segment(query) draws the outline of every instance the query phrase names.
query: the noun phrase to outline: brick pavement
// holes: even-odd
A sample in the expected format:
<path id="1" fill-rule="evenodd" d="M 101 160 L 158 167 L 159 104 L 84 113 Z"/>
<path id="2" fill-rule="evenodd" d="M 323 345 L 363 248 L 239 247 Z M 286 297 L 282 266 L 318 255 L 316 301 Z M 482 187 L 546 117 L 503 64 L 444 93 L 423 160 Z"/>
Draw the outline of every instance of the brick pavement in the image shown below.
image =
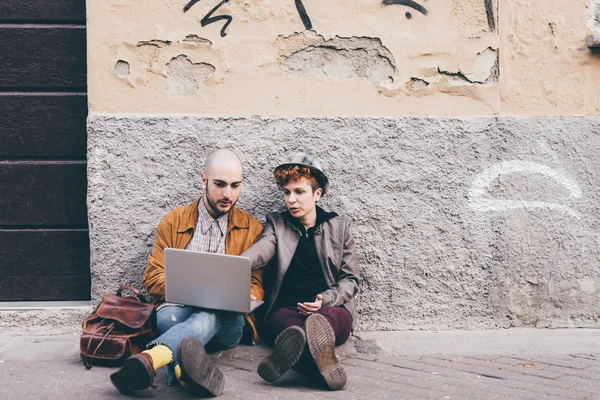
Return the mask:
<path id="1" fill-rule="evenodd" d="M 261 380 L 255 372 L 258 363 L 270 350 L 263 346 L 251 347 L 245 346 L 229 351 L 216 353 L 211 356 L 223 369 L 227 378 L 224 399 L 284 399 L 289 400 L 310 398 L 343 399 L 600 399 L 600 361 L 599 332 L 592 330 L 569 332 L 561 341 L 544 344 L 551 331 L 526 331 L 512 330 L 517 333 L 501 337 L 503 331 L 484 331 L 472 333 L 466 339 L 461 332 L 436 335 L 430 332 L 404 334 L 396 332 L 360 334 L 338 350 L 338 355 L 348 374 L 349 381 L 345 390 L 338 392 L 327 391 L 319 384 L 291 371 L 274 384 L 269 384 Z M 108 378 L 113 369 L 98 367 L 87 372 L 79 360 L 77 333 L 59 333 L 46 336 L 12 332 L 0 334 L 0 399 L 124 399 L 111 385 Z M 155 382 L 158 387 L 136 393 L 136 398 L 160 398 L 187 399 L 191 397 L 180 388 L 166 388 L 164 373 L 160 371 Z M 518 350 L 522 340 L 519 334 L 527 332 L 531 340 L 542 344 L 528 351 Z M 478 344 L 462 348 L 451 343 L 462 343 L 467 340 Z M 497 345 L 500 339 L 507 342 L 501 346 Z"/>

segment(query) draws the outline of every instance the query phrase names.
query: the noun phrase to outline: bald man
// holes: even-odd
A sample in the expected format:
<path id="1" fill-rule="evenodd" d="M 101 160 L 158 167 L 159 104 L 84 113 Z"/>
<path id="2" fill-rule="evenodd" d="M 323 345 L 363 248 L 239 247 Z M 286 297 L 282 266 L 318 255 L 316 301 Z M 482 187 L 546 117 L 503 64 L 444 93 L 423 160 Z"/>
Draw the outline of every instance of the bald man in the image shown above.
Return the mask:
<path id="1" fill-rule="evenodd" d="M 158 225 L 155 242 L 143 277 L 143 286 L 158 304 L 157 319 L 159 337 L 148 344 L 148 350 L 127 359 L 120 370 L 111 375 L 111 381 L 121 393 L 128 394 L 151 386 L 156 372 L 159 368 L 166 367 L 167 382 L 170 387 L 176 381 L 194 394 L 200 396 L 208 395 L 217 396 L 223 392 L 224 375 L 208 358 L 204 346 L 208 345 L 215 349 L 228 349 L 238 345 L 245 333 L 250 343 L 254 344 L 258 342 L 254 316 L 165 303 L 164 264 L 164 248 L 172 248 L 235 255 L 240 255 L 256 241 L 262 231 L 262 225 L 249 214 L 235 207 L 242 185 L 242 163 L 234 153 L 228 150 L 218 150 L 207 157 L 201 178 L 204 193 L 201 198 L 190 204 L 170 211 Z M 251 300 L 263 299 L 262 272 L 253 271 L 251 282 Z"/>

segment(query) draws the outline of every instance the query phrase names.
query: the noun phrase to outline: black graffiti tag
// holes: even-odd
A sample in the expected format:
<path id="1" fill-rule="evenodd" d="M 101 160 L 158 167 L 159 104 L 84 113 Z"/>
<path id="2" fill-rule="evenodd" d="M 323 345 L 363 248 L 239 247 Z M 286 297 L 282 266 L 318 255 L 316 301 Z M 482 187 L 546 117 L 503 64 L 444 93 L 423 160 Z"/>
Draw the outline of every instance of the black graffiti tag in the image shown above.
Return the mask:
<path id="1" fill-rule="evenodd" d="M 492 0 L 484 0 L 484 4 L 485 6 L 488 25 L 491 31 L 494 32 L 496 29 Z"/>
<path id="2" fill-rule="evenodd" d="M 188 11 L 189 11 L 190 8 L 198 2 L 201 0 L 192 0 L 183 8 L 184 13 Z"/>
<path id="3" fill-rule="evenodd" d="M 302 0 L 295 0 L 295 4 L 300 17 L 305 27 L 305 29 L 312 29 L 312 24 L 310 19 L 302 2 Z"/>
<path id="4" fill-rule="evenodd" d="M 383 4 L 388 5 L 393 5 L 393 4 L 406 6 L 420 12 L 424 15 L 428 13 L 427 9 L 413 0 L 383 0 Z M 487 18 L 488 26 L 493 33 L 496 29 L 493 5 L 492 0 L 483 0 Z M 406 14 L 406 18 L 410 19 L 412 16 L 408 11 Z"/>
<path id="5" fill-rule="evenodd" d="M 226 21 L 222 28 L 220 33 L 223 38 L 227 35 L 226 30 L 233 20 L 232 16 L 226 15 L 212 16 L 222 5 L 229 2 L 229 0 L 223 0 L 213 8 L 202 18 L 201 23 L 203 27 L 212 23 L 220 21 Z M 382 0 L 384 5 L 402 5 L 413 9 L 427 16 L 428 11 L 425 7 L 413 0 Z M 312 24 L 302 0 L 295 0 L 295 6 L 305 28 L 306 29 L 312 29 Z M 491 31 L 495 31 L 495 26 L 494 11 L 492 5 L 492 0 L 483 0 L 487 16 L 488 24 Z M 190 0 L 183 10 L 185 14 L 189 10 L 201 0 Z M 413 16 L 407 11 L 405 15 L 408 20 Z"/>
<path id="6" fill-rule="evenodd" d="M 213 17 L 212 16 L 222 5 L 229 2 L 229 0 L 223 0 L 212 9 L 202 18 L 201 22 L 201 26 L 203 27 L 212 23 L 224 20 L 226 21 L 222 28 L 220 32 L 221 37 L 225 37 L 227 35 L 226 30 L 233 20 L 232 16 L 228 15 L 221 15 Z M 194 5 L 201 0 L 191 0 L 184 8 L 184 13 L 188 11 Z"/>
<path id="7" fill-rule="evenodd" d="M 383 0 L 383 4 L 386 5 L 401 5 L 412 8 L 413 9 L 420 12 L 424 15 L 427 15 L 428 12 L 426 8 L 412 0 Z M 410 12 L 406 12 L 405 16 L 406 16 L 407 19 L 413 18 Z"/>
<path id="8" fill-rule="evenodd" d="M 229 25 L 233 20 L 232 16 L 228 15 L 223 15 L 212 17 L 215 11 L 223 5 L 223 4 L 228 3 L 229 0 L 223 0 L 211 10 L 202 18 L 201 23 L 203 27 L 212 23 L 217 22 L 221 20 L 225 20 L 227 21 L 224 25 L 221 30 L 221 36 L 224 37 L 227 35 L 226 30 Z M 301 0 L 295 0 L 295 4 L 299 15 L 304 25 L 305 29 L 312 29 L 312 25 L 311 21 Z M 194 5 L 201 0 L 191 0 L 183 9 L 184 13 L 190 10 Z"/>

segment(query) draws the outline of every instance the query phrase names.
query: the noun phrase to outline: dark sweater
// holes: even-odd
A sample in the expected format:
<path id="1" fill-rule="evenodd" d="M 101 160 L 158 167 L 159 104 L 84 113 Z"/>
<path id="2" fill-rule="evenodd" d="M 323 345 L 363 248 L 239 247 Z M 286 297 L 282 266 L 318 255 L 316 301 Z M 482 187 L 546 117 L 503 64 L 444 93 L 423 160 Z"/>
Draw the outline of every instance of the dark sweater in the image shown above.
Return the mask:
<path id="1" fill-rule="evenodd" d="M 299 232 L 301 236 L 293 257 L 283 280 L 278 296 L 272 309 L 274 311 L 280 308 L 287 307 L 297 307 L 297 302 L 314 302 L 315 296 L 329 288 L 318 257 L 315 245 L 315 234 L 321 224 L 337 216 L 337 214 L 332 212 L 327 212 L 317 206 L 317 220 L 315 226 L 306 230 L 303 225 L 288 212 L 284 215 L 294 224 L 294 228 Z"/>

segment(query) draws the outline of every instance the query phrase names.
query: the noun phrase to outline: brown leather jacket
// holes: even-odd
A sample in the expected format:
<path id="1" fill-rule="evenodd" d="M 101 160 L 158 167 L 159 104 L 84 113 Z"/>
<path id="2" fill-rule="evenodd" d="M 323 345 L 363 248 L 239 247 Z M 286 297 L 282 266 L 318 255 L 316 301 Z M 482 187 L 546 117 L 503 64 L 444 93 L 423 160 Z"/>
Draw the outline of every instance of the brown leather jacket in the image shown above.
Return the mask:
<path id="1" fill-rule="evenodd" d="M 355 243 L 351 230 L 350 221 L 342 216 L 337 216 L 318 226 L 315 232 L 315 245 L 325 279 L 328 284 L 329 289 L 321 293 L 323 297 L 322 306 L 342 306 L 349 310 L 353 318 L 353 325 L 356 319 L 355 297 L 359 291 L 360 279 L 358 268 L 358 263 L 355 253 Z M 276 263 L 272 268 L 276 268 L 273 286 L 269 295 L 266 300 L 266 317 L 269 313 L 277 296 L 285 274 L 291 262 L 300 238 L 300 234 L 294 227 L 291 221 L 281 213 L 267 214 L 265 227 L 259 240 L 249 249 L 242 254 L 252 260 L 253 268 L 264 268 L 274 256 Z"/>
<path id="2" fill-rule="evenodd" d="M 143 285 L 145 289 L 153 298 L 157 304 L 164 302 L 165 295 L 164 276 L 164 248 L 185 249 L 193 235 L 198 216 L 198 207 L 200 198 L 193 203 L 179 207 L 169 212 L 159 224 L 156 233 L 156 237 L 153 248 L 148 258 L 147 266 L 143 276 Z M 239 255 L 251 246 L 257 239 L 262 231 L 262 225 L 251 215 L 234 207 L 229 213 L 229 217 L 225 245 L 226 254 Z M 264 291 L 262 285 L 262 271 L 254 270 L 251 277 L 251 293 L 260 301 L 264 296 Z M 252 329 L 252 343 L 258 343 L 259 339 L 256 327 L 256 321 L 253 314 L 247 314 L 246 319 Z"/>

